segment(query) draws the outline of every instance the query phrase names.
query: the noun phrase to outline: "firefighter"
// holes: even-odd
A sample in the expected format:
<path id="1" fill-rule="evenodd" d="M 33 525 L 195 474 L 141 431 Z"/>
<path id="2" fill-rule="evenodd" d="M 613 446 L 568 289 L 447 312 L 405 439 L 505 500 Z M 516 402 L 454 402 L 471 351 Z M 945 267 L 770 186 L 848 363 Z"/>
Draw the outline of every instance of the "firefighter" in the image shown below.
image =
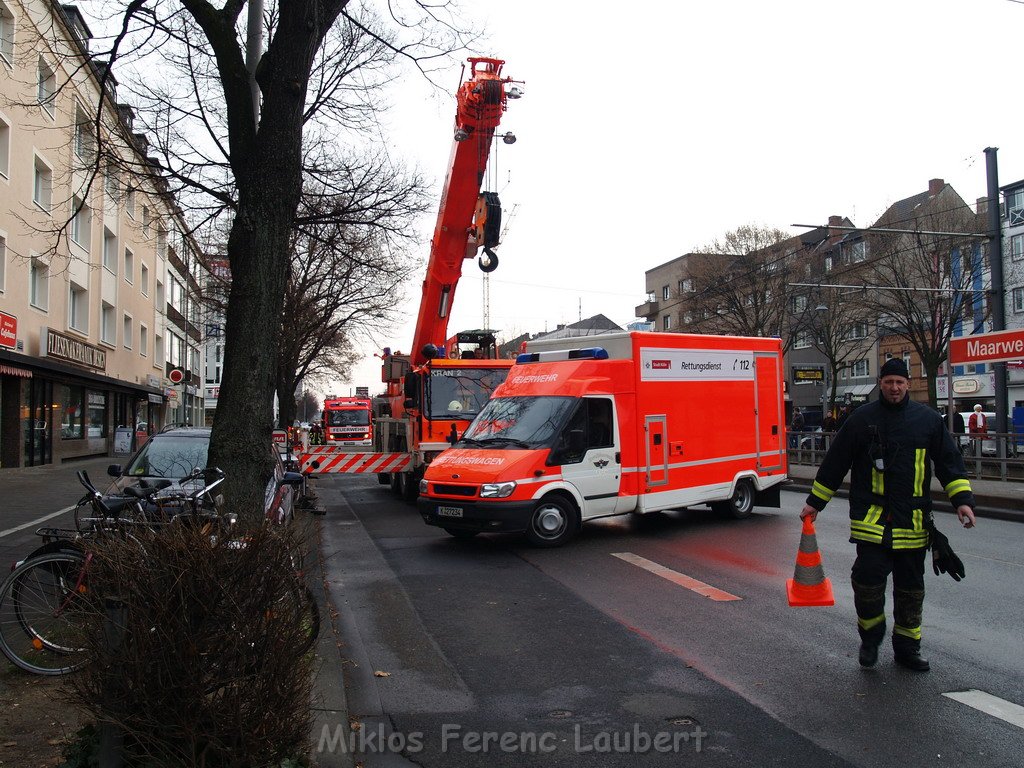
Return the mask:
<path id="1" fill-rule="evenodd" d="M 920 653 L 925 558 L 932 526 L 930 489 L 932 465 L 964 528 L 975 526 L 974 499 L 961 454 L 938 413 L 909 399 L 909 373 L 903 359 L 892 358 L 881 367 L 879 400 L 856 409 L 840 429 L 821 464 L 800 517 L 814 519 L 836 493 L 847 472 L 852 469 L 850 487 L 851 542 L 856 544 L 857 554 L 851 576 L 860 637 L 859 664 L 871 668 L 877 661 L 878 649 L 886 633 L 885 596 L 889 572 L 893 573 L 893 647 L 896 663 L 914 671 L 927 672 L 931 665 Z"/>

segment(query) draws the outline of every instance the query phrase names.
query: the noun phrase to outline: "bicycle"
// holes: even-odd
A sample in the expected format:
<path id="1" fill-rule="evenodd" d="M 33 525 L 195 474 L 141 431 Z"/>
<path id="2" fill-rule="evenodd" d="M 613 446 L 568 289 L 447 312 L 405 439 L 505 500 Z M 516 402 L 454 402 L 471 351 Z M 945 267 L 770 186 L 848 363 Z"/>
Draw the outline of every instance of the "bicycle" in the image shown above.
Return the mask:
<path id="1" fill-rule="evenodd" d="M 184 521 L 198 522 L 212 535 L 221 535 L 235 520 L 205 511 L 204 496 L 217 507 L 217 500 L 209 493 L 224 479 L 220 470 L 200 470 L 189 477 L 197 479 L 215 471 L 220 477 L 191 494 L 181 492 L 154 499 L 159 492 L 169 487 L 170 483 L 144 488 L 130 488 L 113 504 L 93 486 L 85 472 L 77 472 L 78 478 L 88 491 L 83 499 L 96 514 L 91 517 L 78 516 L 76 529 L 40 528 L 35 532 L 43 538 L 43 544 L 15 566 L 0 587 L 0 650 L 13 664 L 30 673 L 42 675 L 61 675 L 78 669 L 88 661 L 82 639 L 83 624 L 81 610 L 89 593 L 88 571 L 93 556 L 88 544 L 106 535 L 123 535 L 131 539 L 133 526 L 143 526 L 152 530 L 162 525 Z"/>

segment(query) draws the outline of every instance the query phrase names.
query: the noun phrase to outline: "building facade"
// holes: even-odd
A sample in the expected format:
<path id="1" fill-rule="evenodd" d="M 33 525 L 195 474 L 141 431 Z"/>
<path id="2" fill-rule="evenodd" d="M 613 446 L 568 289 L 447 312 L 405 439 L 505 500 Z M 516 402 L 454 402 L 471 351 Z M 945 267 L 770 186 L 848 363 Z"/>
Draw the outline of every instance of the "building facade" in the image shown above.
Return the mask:
<path id="1" fill-rule="evenodd" d="M 33 466 L 88 456 L 124 454 L 169 420 L 190 420 L 184 406 L 176 419 L 168 371 L 194 358 L 193 372 L 199 370 L 198 343 L 188 340 L 189 263 L 200 264 L 193 245 L 183 234 L 185 222 L 161 182 L 143 136 L 132 132 L 132 110 L 116 102 L 116 82 L 103 66 L 88 58 L 90 31 L 75 7 L 39 0 L 0 0 L 0 426 L 2 467 Z M 196 379 L 191 383 L 195 412 L 202 414 Z M 168 320 L 179 308 L 186 307 L 186 316 Z"/>

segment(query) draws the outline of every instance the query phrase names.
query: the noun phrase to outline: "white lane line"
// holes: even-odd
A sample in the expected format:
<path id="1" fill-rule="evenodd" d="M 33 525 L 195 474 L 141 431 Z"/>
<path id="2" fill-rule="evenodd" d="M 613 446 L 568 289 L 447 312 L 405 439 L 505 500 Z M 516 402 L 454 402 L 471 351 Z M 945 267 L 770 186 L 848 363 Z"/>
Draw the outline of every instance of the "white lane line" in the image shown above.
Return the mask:
<path id="1" fill-rule="evenodd" d="M 74 507 L 70 506 L 52 513 L 36 519 L 15 527 L 0 531 L 0 538 L 12 534 L 30 527 L 36 526 L 53 518 L 67 513 L 73 511 Z"/>
<path id="2" fill-rule="evenodd" d="M 980 690 L 972 689 L 965 691 L 942 693 L 942 695 L 955 700 L 1020 728 L 1024 729 L 1024 707 L 1009 701 L 1002 699 Z"/>
<path id="3" fill-rule="evenodd" d="M 741 600 L 742 598 L 716 588 L 698 580 L 632 553 L 626 552 L 622 553 L 610 553 L 615 557 L 644 569 L 649 572 L 715 601 L 728 601 Z"/>

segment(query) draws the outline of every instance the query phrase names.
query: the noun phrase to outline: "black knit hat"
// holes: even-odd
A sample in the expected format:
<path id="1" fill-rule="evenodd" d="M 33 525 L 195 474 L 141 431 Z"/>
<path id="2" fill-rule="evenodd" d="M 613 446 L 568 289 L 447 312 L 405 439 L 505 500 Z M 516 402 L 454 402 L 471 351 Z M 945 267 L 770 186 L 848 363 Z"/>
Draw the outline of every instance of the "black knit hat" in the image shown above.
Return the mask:
<path id="1" fill-rule="evenodd" d="M 887 360 L 880 369 L 879 379 L 889 376 L 900 376 L 908 380 L 910 377 L 907 367 L 903 359 L 894 357 Z"/>

